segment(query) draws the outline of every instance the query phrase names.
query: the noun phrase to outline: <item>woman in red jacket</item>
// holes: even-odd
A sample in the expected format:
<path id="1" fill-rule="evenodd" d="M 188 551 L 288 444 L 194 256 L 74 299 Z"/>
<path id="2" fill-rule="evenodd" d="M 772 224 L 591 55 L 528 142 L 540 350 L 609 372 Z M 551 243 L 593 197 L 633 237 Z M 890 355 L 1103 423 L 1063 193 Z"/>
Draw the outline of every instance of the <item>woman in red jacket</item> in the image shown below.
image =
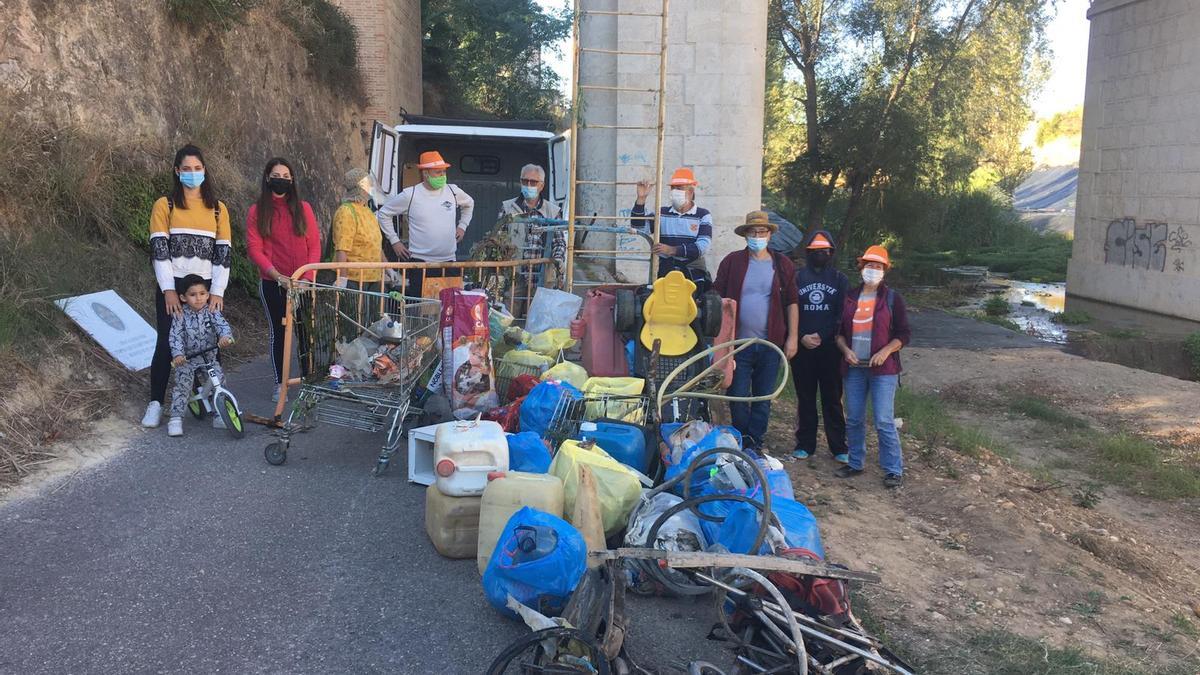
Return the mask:
<path id="1" fill-rule="evenodd" d="M 293 273 L 303 265 L 319 262 L 321 249 L 320 230 L 310 204 L 299 197 L 294 173 L 288 160 L 276 157 L 267 162 L 262 176 L 260 198 L 249 209 L 247 216 L 247 254 L 260 271 L 260 296 L 271 327 L 271 347 L 276 383 L 280 385 L 283 363 L 283 320 L 286 307 L 286 294 Z M 316 274 L 309 272 L 302 276 L 304 280 L 313 281 Z M 305 360 L 301 354 L 301 373 L 307 372 Z M 278 401 L 279 393 L 278 386 L 271 399 Z"/>

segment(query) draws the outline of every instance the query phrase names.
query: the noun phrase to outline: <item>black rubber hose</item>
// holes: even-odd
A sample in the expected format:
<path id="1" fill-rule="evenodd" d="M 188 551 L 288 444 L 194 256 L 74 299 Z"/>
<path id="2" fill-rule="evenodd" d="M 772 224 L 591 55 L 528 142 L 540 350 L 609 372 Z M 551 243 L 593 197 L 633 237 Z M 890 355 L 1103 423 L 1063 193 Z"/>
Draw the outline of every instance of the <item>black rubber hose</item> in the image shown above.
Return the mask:
<path id="1" fill-rule="evenodd" d="M 653 546 L 660 528 L 672 517 L 685 509 L 691 510 L 698 518 L 712 522 L 723 522 L 724 518 L 705 514 L 698 509 L 700 504 L 718 501 L 732 501 L 752 504 L 762 515 L 759 519 L 759 528 L 751 551 L 757 553 L 765 540 L 772 522 L 778 522 L 771 508 L 771 496 L 764 471 L 749 455 L 740 449 L 726 448 L 713 448 L 696 455 L 683 473 L 651 491 L 650 497 L 683 481 L 684 500 L 670 507 L 659 516 L 651 527 L 643 546 Z M 691 476 L 703 465 L 708 457 L 723 454 L 733 456 L 751 467 L 751 472 L 763 491 L 763 499 L 760 501 L 748 496 L 736 494 L 719 494 L 690 497 Z M 676 595 L 687 596 L 704 595 L 712 590 L 707 585 L 681 584 L 673 579 L 654 561 L 646 561 L 640 568 L 648 572 L 670 592 Z"/>
<path id="2" fill-rule="evenodd" d="M 712 494 L 695 497 L 675 504 L 662 513 L 652 526 L 648 534 L 648 542 L 655 541 L 659 530 L 669 519 L 678 513 L 687 509 L 694 509 L 704 503 L 726 501 L 748 503 L 764 514 L 760 519 L 760 525 L 755 544 L 751 550 L 757 552 L 766 536 L 766 531 L 771 522 L 767 515 L 771 513 L 765 510 L 765 506 L 753 498 L 737 494 Z M 711 586 L 695 584 L 682 584 L 670 578 L 656 561 L 650 560 L 645 566 L 657 580 L 675 595 L 685 596 L 704 595 L 711 591 Z M 724 518 L 711 517 L 714 522 L 722 522 Z"/>

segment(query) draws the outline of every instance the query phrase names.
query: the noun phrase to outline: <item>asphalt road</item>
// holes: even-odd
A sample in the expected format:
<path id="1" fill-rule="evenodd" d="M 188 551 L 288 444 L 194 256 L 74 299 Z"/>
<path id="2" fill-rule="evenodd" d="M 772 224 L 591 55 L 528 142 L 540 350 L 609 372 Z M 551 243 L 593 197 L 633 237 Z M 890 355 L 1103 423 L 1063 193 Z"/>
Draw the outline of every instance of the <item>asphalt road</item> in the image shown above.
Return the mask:
<path id="1" fill-rule="evenodd" d="M 295 438 L 286 466 L 269 467 L 261 454 L 270 434 L 253 427 L 241 441 L 188 418 L 183 439 L 168 438 L 164 427 L 139 433 L 126 451 L 105 464 L 20 501 L 0 505 L 0 673 L 480 673 L 503 647 L 527 629 L 504 618 L 486 604 L 473 560 L 449 561 L 435 553 L 423 530 L 424 488 L 407 483 L 403 459 L 381 478 L 370 476 L 382 437 L 325 426 Z M 714 618 L 710 601 L 631 599 L 628 610 L 633 626 L 627 644 L 638 662 L 672 672 L 676 663 L 702 657 L 727 665 L 730 659 L 704 638 Z M 229 379 L 246 409 L 263 414 L 268 408 L 269 366 L 261 359 L 234 372 Z"/>

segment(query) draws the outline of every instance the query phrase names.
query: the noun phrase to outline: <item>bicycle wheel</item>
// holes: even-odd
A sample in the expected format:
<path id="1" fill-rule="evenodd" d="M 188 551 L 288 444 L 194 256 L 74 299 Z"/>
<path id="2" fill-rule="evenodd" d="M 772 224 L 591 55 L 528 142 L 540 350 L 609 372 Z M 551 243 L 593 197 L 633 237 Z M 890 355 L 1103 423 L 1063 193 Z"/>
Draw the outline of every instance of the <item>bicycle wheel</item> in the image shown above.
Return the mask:
<path id="1" fill-rule="evenodd" d="M 244 425 L 238 409 L 233 399 L 225 393 L 218 393 L 215 402 L 218 413 L 221 417 L 231 435 L 237 438 L 241 438 L 244 434 Z"/>
<path id="2" fill-rule="evenodd" d="M 204 419 L 205 413 L 203 406 L 199 400 L 189 400 L 187 406 L 191 414 L 198 420 Z"/>
<path id="3" fill-rule="evenodd" d="M 510 645 L 489 666 L 486 675 L 502 675 L 506 673 L 522 674 L 539 673 L 569 675 L 585 674 L 594 675 L 610 675 L 610 665 L 593 639 L 582 632 L 574 629 L 558 627 L 546 629 L 528 634 Z M 549 652 L 546 645 L 553 645 L 553 649 Z"/>

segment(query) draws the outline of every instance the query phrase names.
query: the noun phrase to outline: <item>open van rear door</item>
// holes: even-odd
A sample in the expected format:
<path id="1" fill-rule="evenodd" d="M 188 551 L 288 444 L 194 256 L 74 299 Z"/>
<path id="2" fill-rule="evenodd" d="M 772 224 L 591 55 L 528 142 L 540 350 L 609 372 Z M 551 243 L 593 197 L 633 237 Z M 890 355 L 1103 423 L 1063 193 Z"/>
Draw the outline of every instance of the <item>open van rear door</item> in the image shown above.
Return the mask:
<path id="1" fill-rule="evenodd" d="M 550 141 L 550 156 L 549 161 L 550 173 L 548 182 L 549 188 L 550 200 L 558 205 L 562 210 L 563 218 L 567 218 L 568 208 L 568 202 L 571 197 L 570 193 L 570 132 L 567 131 Z"/>
<path id="2" fill-rule="evenodd" d="M 373 129 L 371 151 L 369 161 L 369 171 L 375 182 L 386 197 L 399 192 L 400 170 L 399 144 L 400 134 L 395 129 L 375 121 Z"/>

